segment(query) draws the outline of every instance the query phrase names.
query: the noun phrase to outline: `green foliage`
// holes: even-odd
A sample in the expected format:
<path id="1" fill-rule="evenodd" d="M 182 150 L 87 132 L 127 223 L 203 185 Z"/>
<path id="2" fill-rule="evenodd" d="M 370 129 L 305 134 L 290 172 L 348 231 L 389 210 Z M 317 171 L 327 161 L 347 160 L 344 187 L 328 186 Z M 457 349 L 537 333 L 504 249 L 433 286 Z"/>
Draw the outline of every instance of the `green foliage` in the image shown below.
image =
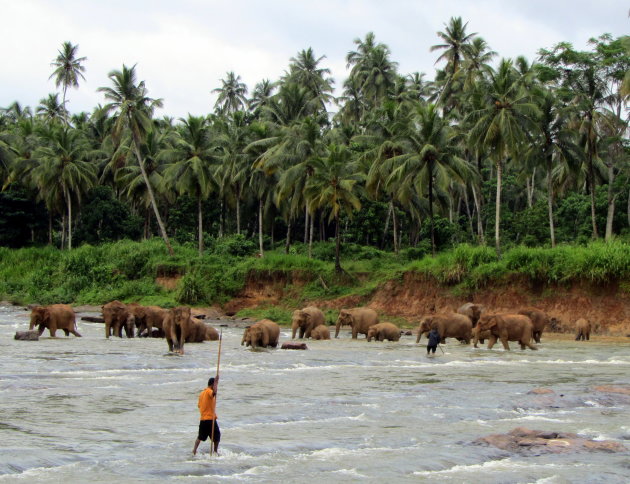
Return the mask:
<path id="1" fill-rule="evenodd" d="M 253 309 L 251 308 L 244 309 L 238 312 L 237 317 L 245 317 L 257 320 L 264 319 L 269 319 L 275 322 L 281 326 L 291 326 L 293 308 L 291 309 L 275 306 L 268 306 L 266 307 L 261 307 Z"/>
<path id="2" fill-rule="evenodd" d="M 228 236 L 214 239 L 210 244 L 209 251 L 218 255 L 224 255 L 238 257 L 242 257 L 251 256 L 257 253 L 258 248 L 255 242 L 247 238 L 241 234 L 236 234 Z"/>

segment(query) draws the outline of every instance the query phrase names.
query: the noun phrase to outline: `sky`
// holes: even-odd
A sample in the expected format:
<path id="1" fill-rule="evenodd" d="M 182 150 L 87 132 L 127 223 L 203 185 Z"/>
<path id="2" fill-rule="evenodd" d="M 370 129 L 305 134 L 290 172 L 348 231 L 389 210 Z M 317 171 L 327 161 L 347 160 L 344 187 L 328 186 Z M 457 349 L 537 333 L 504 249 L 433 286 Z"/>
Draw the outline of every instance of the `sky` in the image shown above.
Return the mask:
<path id="1" fill-rule="evenodd" d="M 250 90 L 263 79 L 278 80 L 288 68 L 290 61 L 299 51 L 312 47 L 317 57 L 325 56 L 320 65 L 330 69 L 339 95 L 341 86 L 348 73 L 345 57 L 355 46 L 353 41 L 373 31 L 377 41 L 387 44 L 400 73 L 425 72 L 427 79 L 433 79 L 439 52 L 430 52 L 430 46 L 440 43 L 436 33 L 443 30 L 450 18 L 460 16 L 467 25 L 467 33 L 478 33 L 501 58 L 523 55 L 533 62 L 540 48 L 550 48 L 559 42 L 570 42 L 578 49 L 587 50 L 587 39 L 609 33 L 616 37 L 630 34 L 629 2 L 622 0 L 381 0 L 124 0 L 0 0 L 1 25 L 0 32 L 0 108 L 15 102 L 35 108 L 49 93 L 58 91 L 53 81 L 51 64 L 65 40 L 79 46 L 78 55 L 85 56 L 85 81 L 67 93 L 68 109 L 72 112 L 89 111 L 106 102 L 98 87 L 111 86 L 108 73 L 135 64 L 139 80 L 144 80 L 150 97 L 164 99 L 164 108 L 156 112 L 157 116 L 185 117 L 189 114 L 204 115 L 213 111 L 217 95 L 211 91 L 219 87 L 229 71 L 235 72 Z"/>

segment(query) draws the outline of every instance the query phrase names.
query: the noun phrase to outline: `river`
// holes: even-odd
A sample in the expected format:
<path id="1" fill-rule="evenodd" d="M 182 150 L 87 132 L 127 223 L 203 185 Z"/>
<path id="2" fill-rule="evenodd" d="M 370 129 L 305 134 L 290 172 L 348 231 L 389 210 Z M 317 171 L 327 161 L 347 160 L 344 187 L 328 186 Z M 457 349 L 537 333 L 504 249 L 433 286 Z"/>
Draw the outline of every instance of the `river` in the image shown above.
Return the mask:
<path id="1" fill-rule="evenodd" d="M 582 342 L 544 338 L 539 351 L 473 348 L 450 340 L 434 358 L 427 358 L 424 344 L 415 345 L 415 336 L 404 336 L 399 343 L 367 343 L 364 339 L 352 340 L 347 330 L 335 341 L 307 341 L 308 351 L 279 350 L 253 351 L 239 345 L 243 329 L 223 328 L 221 376 L 217 407 L 222 436 L 219 456 L 209 456 L 209 442 L 202 443 L 197 457 L 191 455 L 198 423 L 197 397 L 216 370 L 218 342 L 187 344 L 185 356 L 169 355 L 164 339 L 105 339 L 103 325 L 77 321 L 82 337 L 48 337 L 48 330 L 38 342 L 14 341 L 14 331 L 28 329 L 28 313 L 22 309 L 4 307 L 0 309 L 0 482 L 42 483 L 181 482 L 256 482 L 343 483 L 347 482 L 626 483 L 630 478 L 630 453 L 602 453 L 523 456 L 471 443 L 477 438 L 523 426 L 534 429 L 575 432 L 584 437 L 619 441 L 630 449 L 630 397 L 594 392 L 594 385 L 630 385 L 630 345 L 623 343 Z M 555 395 L 532 395 L 527 393 L 537 387 L 553 388 Z M 283 329 L 280 342 L 290 339 L 290 331 Z"/>

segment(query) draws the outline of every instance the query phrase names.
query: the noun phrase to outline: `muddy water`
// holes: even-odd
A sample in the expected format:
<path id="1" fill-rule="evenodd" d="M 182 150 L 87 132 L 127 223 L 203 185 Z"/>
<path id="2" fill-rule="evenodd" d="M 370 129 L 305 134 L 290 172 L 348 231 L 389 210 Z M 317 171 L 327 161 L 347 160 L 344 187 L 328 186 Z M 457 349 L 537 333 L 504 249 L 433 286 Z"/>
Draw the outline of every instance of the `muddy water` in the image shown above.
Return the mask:
<path id="1" fill-rule="evenodd" d="M 347 333 L 335 341 L 308 341 L 309 351 L 278 350 L 254 352 L 240 346 L 242 329 L 224 328 L 218 413 L 223 435 L 219 457 L 208 456 L 209 443 L 202 443 L 198 457 L 191 457 L 198 422 L 197 397 L 216 367 L 218 343 L 188 344 L 185 357 L 167 355 L 164 340 L 130 339 L 104 339 L 102 325 L 78 322 L 83 338 L 43 338 L 37 342 L 14 341 L 13 333 L 28 326 L 27 312 L 0 308 L 0 482 L 56 483 L 173 482 L 491 482 L 504 483 L 629 482 L 630 454 L 591 454 L 522 456 L 471 444 L 476 438 L 522 426 L 535 429 L 576 432 L 585 437 L 617 440 L 630 448 L 630 397 L 591 391 L 594 385 L 630 385 L 630 345 L 624 344 L 579 343 L 572 341 L 544 341 L 539 352 L 474 349 L 451 342 L 431 360 L 410 335 L 395 343 L 371 343 L 351 340 Z M 542 386 L 554 388 L 555 395 L 527 395 L 528 390 Z M 291 338 L 285 329 L 280 340 Z"/>

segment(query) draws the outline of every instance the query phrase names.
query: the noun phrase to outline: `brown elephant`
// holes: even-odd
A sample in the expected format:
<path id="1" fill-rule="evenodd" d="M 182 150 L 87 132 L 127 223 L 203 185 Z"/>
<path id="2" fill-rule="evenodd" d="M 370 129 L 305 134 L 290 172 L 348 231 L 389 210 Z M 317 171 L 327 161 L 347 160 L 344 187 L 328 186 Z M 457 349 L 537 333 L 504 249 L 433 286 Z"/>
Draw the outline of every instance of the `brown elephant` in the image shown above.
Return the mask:
<path id="1" fill-rule="evenodd" d="M 169 349 L 169 351 L 176 351 L 183 355 L 184 353 L 184 344 L 194 331 L 194 324 L 191 316 L 190 307 L 182 306 L 170 309 L 167 313 L 163 321 L 163 328 Z"/>
<path id="2" fill-rule="evenodd" d="M 117 300 L 114 300 L 102 306 L 101 310 L 105 325 L 105 335 L 107 339 L 111 335 L 121 337 L 123 328 L 127 337 L 131 339 L 134 335 L 135 323 L 135 316 L 127 305 Z"/>
<path id="3" fill-rule="evenodd" d="M 577 334 L 575 339 L 576 341 L 585 340 L 590 340 L 590 333 L 592 327 L 590 321 L 583 318 L 581 318 L 576 321 L 575 325 Z"/>
<path id="4" fill-rule="evenodd" d="M 519 310 L 517 313 L 529 317 L 532 323 L 533 327 L 533 337 L 536 343 L 541 343 L 541 336 L 545 327 L 550 323 L 550 319 L 548 315 L 544 312 L 536 308 L 532 307 L 527 307 Z"/>
<path id="5" fill-rule="evenodd" d="M 339 314 L 336 324 L 335 338 L 337 338 L 342 325 L 349 325 L 352 329 L 352 338 L 357 339 L 359 333 L 367 335 L 369 327 L 379 323 L 379 318 L 377 312 L 369 308 L 359 307 L 358 308 L 346 309 L 342 309 Z"/>
<path id="6" fill-rule="evenodd" d="M 330 338 L 330 333 L 329 328 L 325 325 L 320 325 L 314 328 L 313 328 L 311 332 L 310 337 L 315 340 L 329 340 Z"/>
<path id="7" fill-rule="evenodd" d="M 534 351 L 538 348 L 531 343 L 533 330 L 533 326 L 531 321 L 527 316 L 518 314 L 502 313 L 504 314 L 489 314 L 481 317 L 478 324 L 479 331 L 490 331 L 488 349 L 492 348 L 498 339 L 500 339 L 505 349 L 509 351 L 508 341 L 518 341 L 522 349 L 528 347 Z"/>
<path id="8" fill-rule="evenodd" d="M 161 331 L 163 331 L 163 321 L 169 311 L 158 306 L 144 306 L 134 303 L 128 305 L 130 313 L 134 315 L 137 329 L 137 336 L 139 337 L 143 336 L 150 337 L 153 335 L 153 329 L 156 328 Z"/>
<path id="9" fill-rule="evenodd" d="M 77 337 L 81 337 L 77 330 L 75 314 L 71 306 L 64 304 L 56 304 L 47 306 L 37 306 L 32 309 L 29 329 L 32 330 L 37 326 L 40 337 L 47 327 L 51 337 L 55 337 L 56 330 L 63 330 L 67 337 L 71 333 Z"/>
<path id="10" fill-rule="evenodd" d="M 213 341 L 219 339 L 219 334 L 217 330 L 211 326 L 193 317 L 191 320 L 190 332 L 186 338 L 186 343 L 198 343 L 206 341 Z"/>
<path id="11" fill-rule="evenodd" d="M 473 328 L 476 326 L 479 319 L 485 309 L 483 305 L 470 302 L 461 306 L 457 309 L 457 313 L 462 314 L 470 318 Z"/>
<path id="12" fill-rule="evenodd" d="M 263 347 L 277 347 L 280 333 L 280 328 L 278 324 L 268 319 L 262 319 L 244 330 L 243 340 L 241 344 L 245 343 L 246 346 L 252 346 L 252 348 Z"/>
<path id="13" fill-rule="evenodd" d="M 377 341 L 381 342 L 387 340 L 397 342 L 400 338 L 400 328 L 394 324 L 389 322 L 382 322 L 369 327 L 367 335 L 367 341 L 370 342 L 373 338 Z"/>
<path id="14" fill-rule="evenodd" d="M 292 318 L 292 339 L 295 339 L 297 330 L 299 329 L 299 338 L 308 338 L 311 336 L 311 332 L 314 328 L 325 324 L 325 320 L 323 312 L 318 307 L 310 306 L 302 309 L 294 310 Z"/>
<path id="15" fill-rule="evenodd" d="M 423 333 L 427 333 L 433 329 L 437 330 L 443 344 L 447 337 L 453 337 L 469 345 L 472 335 L 472 323 L 469 317 L 458 313 L 438 313 L 430 315 L 424 317 L 419 327 L 416 343 L 419 343 Z"/>
<path id="16" fill-rule="evenodd" d="M 484 343 L 485 339 L 489 339 L 491 335 L 491 334 L 489 330 L 480 331 L 478 324 L 477 326 L 476 326 L 472 329 L 473 343 L 474 348 L 478 348 L 478 342 Z"/>

